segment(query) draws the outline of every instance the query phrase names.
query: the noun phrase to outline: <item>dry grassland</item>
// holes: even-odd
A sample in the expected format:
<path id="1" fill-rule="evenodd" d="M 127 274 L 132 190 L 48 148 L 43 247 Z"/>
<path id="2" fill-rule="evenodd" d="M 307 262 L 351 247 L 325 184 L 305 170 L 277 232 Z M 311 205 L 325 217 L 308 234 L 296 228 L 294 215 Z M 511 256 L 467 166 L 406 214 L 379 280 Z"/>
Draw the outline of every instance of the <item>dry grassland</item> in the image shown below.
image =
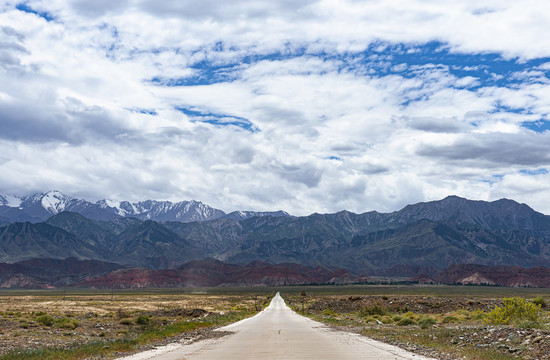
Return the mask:
<path id="1" fill-rule="evenodd" d="M 108 342 L 130 340 L 140 349 L 154 340 L 164 340 L 162 335 L 144 339 L 143 333 L 158 332 L 175 324 L 190 331 L 224 324 L 252 314 L 270 298 L 265 296 L 260 297 L 251 295 L 225 295 L 141 293 L 111 294 L 77 293 L 64 295 L 60 293 L 38 293 L 30 295 L 0 293 L 0 358 L 14 358 L 14 352 L 26 349 L 53 348 L 73 348 L 92 342 L 105 343 L 104 347 L 109 347 Z M 106 351 L 102 358 L 113 356 L 117 353 Z M 180 326 L 190 324 L 189 328 Z"/>
<path id="2" fill-rule="evenodd" d="M 548 305 L 550 298 L 537 297 L 545 305 L 539 309 L 539 317 L 537 322 L 529 321 L 512 322 L 508 324 L 491 324 L 486 321 L 489 313 L 494 309 L 503 305 L 503 297 L 460 295 L 410 295 L 398 294 L 376 295 L 327 295 L 308 293 L 307 296 L 288 295 L 285 299 L 289 305 L 304 315 L 338 328 L 362 334 L 381 341 L 399 346 L 407 350 L 438 359 L 448 359 L 499 360 L 514 359 L 536 360 L 550 359 L 550 309 Z M 527 304 L 538 299 L 532 297 L 526 300 Z M 502 291 L 508 292 L 514 290 L 504 289 Z M 474 289 L 480 292 L 485 289 Z M 465 288 L 464 293 L 470 290 Z"/>

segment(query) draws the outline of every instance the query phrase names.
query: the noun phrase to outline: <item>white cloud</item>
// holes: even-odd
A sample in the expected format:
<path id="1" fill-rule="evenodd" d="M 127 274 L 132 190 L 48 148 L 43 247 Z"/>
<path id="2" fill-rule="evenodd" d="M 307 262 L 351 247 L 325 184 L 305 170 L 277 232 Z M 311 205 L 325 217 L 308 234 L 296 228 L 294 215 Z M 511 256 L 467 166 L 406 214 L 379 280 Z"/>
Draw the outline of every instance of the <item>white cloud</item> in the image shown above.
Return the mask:
<path id="1" fill-rule="evenodd" d="M 27 1 L 26 5 L 55 17 L 53 21 L 15 9 L 15 2 L 6 3 L 0 10 L 0 113 L 0 192 L 18 194 L 55 188 L 73 195 L 96 199 L 105 197 L 135 201 L 149 198 L 181 200 L 194 198 L 228 211 L 239 209 L 269 210 L 282 208 L 292 213 L 330 212 L 345 209 L 358 212 L 370 210 L 393 211 L 406 204 L 453 194 L 486 200 L 501 196 L 530 200 L 549 214 L 550 208 L 529 194 L 529 188 L 548 196 L 547 175 L 516 175 L 524 166 L 549 167 L 547 134 L 531 134 L 519 124 L 549 117 L 550 92 L 544 72 L 548 64 L 490 74 L 490 62 L 475 64 L 440 64 L 437 57 L 422 59 L 426 42 L 436 41 L 432 55 L 448 51 L 478 56 L 494 52 L 504 58 L 519 58 L 521 62 L 550 55 L 550 40 L 539 35 L 548 32 L 550 24 L 544 2 L 486 1 L 311 1 L 160 2 L 143 1 Z M 177 107 L 248 120 L 259 131 L 251 132 L 238 127 L 201 123 L 200 117 L 183 114 Z M 508 174 L 496 185 L 481 181 L 489 176 L 488 171 Z M 154 80 L 191 84 L 186 86 L 159 86 Z M 517 179 L 525 188 L 508 185 Z M 371 46 L 377 47 L 366 54 L 358 54 Z M 496 80 L 515 82 L 503 85 Z"/>

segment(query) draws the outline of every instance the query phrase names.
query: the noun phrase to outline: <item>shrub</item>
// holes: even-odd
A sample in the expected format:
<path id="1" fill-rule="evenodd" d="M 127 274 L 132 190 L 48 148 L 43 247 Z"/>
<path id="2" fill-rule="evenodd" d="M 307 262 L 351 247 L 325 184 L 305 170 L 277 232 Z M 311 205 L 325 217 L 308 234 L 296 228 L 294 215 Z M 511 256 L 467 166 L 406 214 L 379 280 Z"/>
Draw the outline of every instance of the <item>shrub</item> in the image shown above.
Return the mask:
<path id="1" fill-rule="evenodd" d="M 364 317 L 369 316 L 379 315 L 382 316 L 387 314 L 387 310 L 382 306 L 378 304 L 373 304 L 375 305 L 367 306 L 363 307 L 360 312 L 360 316 Z"/>
<path id="2" fill-rule="evenodd" d="M 532 302 L 532 303 L 541 307 L 542 308 L 546 308 L 547 306 L 546 300 L 541 296 L 540 296 L 538 297 L 537 297 L 530 301 Z"/>
<path id="3" fill-rule="evenodd" d="M 395 322 L 399 322 L 402 318 L 403 317 L 399 315 L 395 315 L 393 318 L 394 323 Z"/>
<path id="4" fill-rule="evenodd" d="M 457 317 L 453 316 L 446 316 L 442 319 L 442 323 L 455 323 L 459 322 L 459 319 Z"/>
<path id="5" fill-rule="evenodd" d="M 120 324 L 125 325 L 131 325 L 132 323 L 131 319 L 127 318 L 123 318 L 125 319 L 120 320 Z"/>
<path id="6" fill-rule="evenodd" d="M 49 315 L 42 315 L 36 319 L 37 322 L 45 326 L 52 326 L 54 323 L 55 322 L 53 317 Z"/>
<path id="7" fill-rule="evenodd" d="M 120 319 L 128 318 L 130 315 L 125 311 L 121 308 L 120 307 L 117 311 L 117 318 Z"/>
<path id="8" fill-rule="evenodd" d="M 75 328 L 79 326 L 79 322 L 75 319 L 63 318 L 56 321 L 56 326 L 59 328 L 70 330 L 74 330 Z"/>
<path id="9" fill-rule="evenodd" d="M 485 316 L 485 312 L 479 309 L 475 309 L 477 310 L 474 310 L 471 316 L 472 319 L 475 320 L 479 320 L 477 321 L 483 320 L 486 315 Z"/>
<path id="10" fill-rule="evenodd" d="M 141 325 L 145 325 L 143 326 L 149 325 L 150 322 L 150 318 L 144 315 L 140 315 L 136 320 L 136 324 Z"/>
<path id="11" fill-rule="evenodd" d="M 364 318 L 365 322 L 368 323 L 374 322 L 375 324 L 376 320 L 376 319 L 371 316 L 368 316 Z"/>
<path id="12" fill-rule="evenodd" d="M 503 299 L 503 306 L 494 308 L 484 319 L 484 322 L 488 324 L 501 325 L 506 325 L 510 324 L 523 325 L 524 328 L 527 325 L 534 325 L 538 323 L 540 319 L 540 311 L 541 305 L 537 305 L 532 302 L 528 302 L 522 298 L 516 297 L 514 298 L 507 298 Z"/>
<path id="13" fill-rule="evenodd" d="M 422 329 L 426 329 L 431 327 L 432 326 L 436 323 L 436 319 L 431 317 L 427 317 L 425 318 L 421 318 L 418 322 L 418 323 Z"/>
<path id="14" fill-rule="evenodd" d="M 330 316 L 335 316 L 336 314 L 335 312 L 327 308 L 327 310 L 326 308 L 323 312 L 323 315 Z"/>
<path id="15" fill-rule="evenodd" d="M 414 319 L 410 317 L 405 317 L 403 318 L 397 322 L 397 325 L 400 326 L 406 326 L 413 325 L 416 323 Z"/>

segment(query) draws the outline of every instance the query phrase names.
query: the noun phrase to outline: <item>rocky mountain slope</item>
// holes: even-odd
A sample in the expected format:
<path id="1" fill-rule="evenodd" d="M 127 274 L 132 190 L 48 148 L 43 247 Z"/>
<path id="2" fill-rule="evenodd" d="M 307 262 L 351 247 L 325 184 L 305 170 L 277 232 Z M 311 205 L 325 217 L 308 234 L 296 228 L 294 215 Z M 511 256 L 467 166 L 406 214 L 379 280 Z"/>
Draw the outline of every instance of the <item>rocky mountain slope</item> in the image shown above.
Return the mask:
<path id="1" fill-rule="evenodd" d="M 389 214 L 370 212 L 359 214 L 344 211 L 334 214 L 317 214 L 301 217 L 290 217 L 283 213 L 251 217 L 244 212 L 244 219 L 224 216 L 213 220 L 189 222 L 173 221 L 158 222 L 127 217 L 118 217 L 108 220 L 92 220 L 78 213 L 63 211 L 41 223 L 12 223 L 0 228 L 0 262 L 14 262 L 37 257 L 92 259 L 119 263 L 126 266 L 139 266 L 154 269 L 174 269 L 184 262 L 208 257 L 242 265 L 258 260 L 270 263 L 296 263 L 312 267 L 344 268 L 356 274 L 404 276 L 414 276 L 428 269 L 432 273 L 459 263 L 499 266 L 550 266 L 550 217 L 534 211 L 526 205 L 505 199 L 493 202 L 473 201 L 452 196 L 439 201 L 415 204 Z M 50 208 L 62 209 L 59 204 Z"/>
<path id="2" fill-rule="evenodd" d="M 489 265 L 550 266 L 550 217 L 536 212 L 525 205 L 509 200 L 490 202 L 472 201 L 452 196 L 439 201 L 412 205 L 394 213 L 386 214 L 375 212 L 356 214 L 345 211 L 327 215 L 314 214 L 306 217 L 286 218 L 256 218 L 235 222 L 222 219 L 201 223 L 180 224 L 165 223 L 168 228 L 199 246 L 206 254 L 226 261 L 244 264 L 255 259 L 274 262 L 290 261 L 314 266 L 321 265 L 346 268 L 357 273 L 379 274 L 403 264 L 419 268 L 432 267 L 441 269 L 455 263 L 475 263 Z"/>
<path id="3" fill-rule="evenodd" d="M 172 269 L 127 268 L 115 263 L 92 260 L 79 260 L 75 258 L 68 258 L 63 260 L 49 259 L 32 259 L 12 264 L 0 263 L 0 288 L 57 288 L 66 287 L 115 289 L 146 288 L 237 286 L 270 286 L 316 284 L 347 284 L 368 282 L 372 280 L 362 276 L 354 276 L 344 270 L 333 271 L 323 267 L 314 268 L 292 263 L 270 264 L 259 261 L 254 261 L 246 265 L 224 263 L 214 259 L 194 260 Z M 529 268 L 505 266 L 489 266 L 469 264 L 454 264 L 443 270 L 437 270 L 430 276 L 421 273 L 408 281 L 423 283 L 508 286 L 515 287 L 550 287 L 550 268 L 542 267 Z"/>
<path id="4" fill-rule="evenodd" d="M 516 287 L 550 287 L 550 268 L 542 267 L 536 267 L 528 269 L 520 267 L 502 266 L 488 266 L 469 264 L 457 264 L 449 267 L 436 276 L 434 282 L 447 283 L 457 283 L 467 285 L 494 285 Z"/>
<path id="5" fill-rule="evenodd" d="M 79 260 L 75 258 L 68 258 L 64 260 L 48 259 L 32 259 L 12 264 L 0 263 L 0 288 L 50 288 L 61 287 L 81 282 L 89 278 L 99 276 L 123 268 L 121 265 L 117 264 L 92 260 Z"/>
<path id="6" fill-rule="evenodd" d="M 201 252 L 190 243 L 157 222 L 132 219 L 118 219 L 107 222 L 91 220 L 79 214 L 70 212 L 62 212 L 52 217 L 46 222 L 33 224 L 29 222 L 21 223 L 14 223 L 0 228 L 0 262 L 14 262 L 37 258 L 64 259 L 68 257 L 74 257 L 81 260 L 92 260 L 110 261 L 129 266 L 138 266 L 156 268 L 165 268 L 179 265 L 183 262 L 202 257 Z"/>

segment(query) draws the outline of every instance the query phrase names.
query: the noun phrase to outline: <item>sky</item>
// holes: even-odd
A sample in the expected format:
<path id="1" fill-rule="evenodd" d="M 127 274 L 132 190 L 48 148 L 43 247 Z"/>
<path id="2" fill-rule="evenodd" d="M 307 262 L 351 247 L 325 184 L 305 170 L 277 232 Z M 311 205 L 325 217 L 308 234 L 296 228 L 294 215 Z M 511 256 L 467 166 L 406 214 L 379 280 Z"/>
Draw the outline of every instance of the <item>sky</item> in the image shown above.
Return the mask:
<path id="1" fill-rule="evenodd" d="M 545 0 L 360 0 L 241 0 L 237 1 L 69 0 L 0 1 L 0 193 L 22 195 L 53 190 L 91 201 L 102 199 L 137 201 L 149 199 L 177 201 L 194 199 L 224 211 L 245 210 L 265 211 L 282 209 L 294 215 L 338 212 L 395 211 L 406 205 L 456 195 L 475 200 L 513 199 L 550 215 L 550 4 Z"/>

